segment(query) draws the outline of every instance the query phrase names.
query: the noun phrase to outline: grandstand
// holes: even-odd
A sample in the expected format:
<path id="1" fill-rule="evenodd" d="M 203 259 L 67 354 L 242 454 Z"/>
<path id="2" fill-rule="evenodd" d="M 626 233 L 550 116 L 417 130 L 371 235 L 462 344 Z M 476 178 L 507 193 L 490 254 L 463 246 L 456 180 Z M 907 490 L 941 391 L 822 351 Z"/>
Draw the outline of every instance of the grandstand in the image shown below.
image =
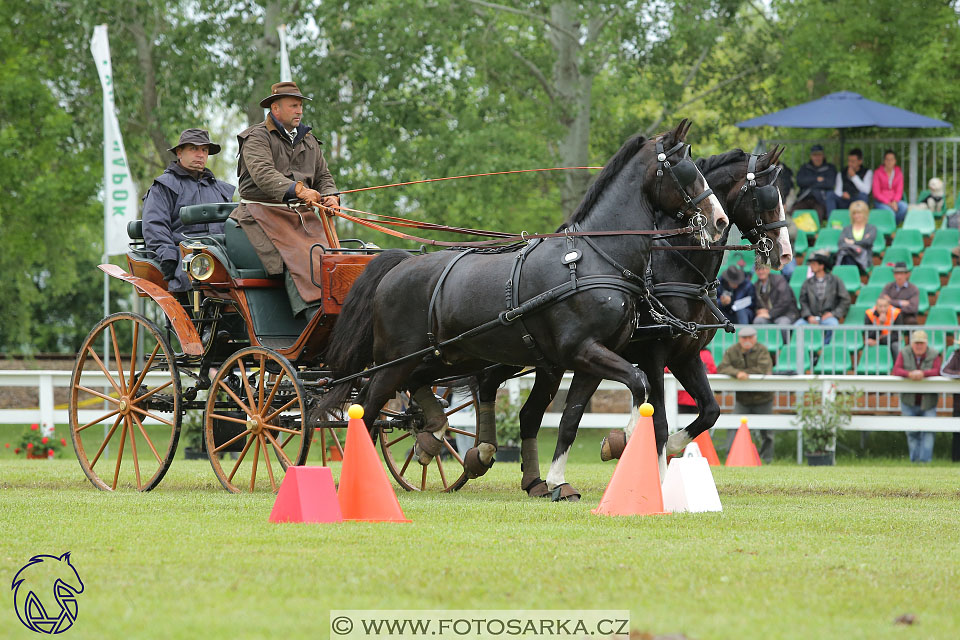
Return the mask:
<path id="1" fill-rule="evenodd" d="M 861 276 L 857 267 L 847 265 L 834 267 L 833 272 L 845 285 L 851 297 L 851 308 L 838 329 L 813 326 L 795 327 L 784 332 L 780 327 L 758 329 L 758 340 L 768 348 L 774 360 L 774 374 L 889 374 L 895 359 L 888 346 L 866 345 L 864 339 L 864 313 L 874 305 L 884 285 L 894 280 L 892 264 L 903 261 L 911 271 L 910 281 L 920 289 L 918 324 L 925 325 L 930 335 L 930 346 L 938 350 L 946 360 L 960 343 L 957 324 L 960 311 L 960 268 L 956 268 L 952 250 L 960 246 L 960 231 L 946 226 L 947 220 L 957 209 L 935 212 L 911 207 L 903 223 L 898 228 L 892 210 L 871 209 L 868 221 L 878 228 L 878 239 L 873 248 L 873 264 L 869 273 Z M 796 296 L 808 274 L 804 258 L 815 251 L 836 252 L 841 229 L 849 223 L 849 209 L 839 209 L 832 212 L 823 227 L 814 210 L 795 210 L 792 215 L 799 228 L 794 248 L 798 264 L 789 281 Z M 709 346 L 716 362 L 736 339 L 735 335 L 719 331 Z M 750 251 L 729 251 L 720 270 L 737 263 L 748 271 L 752 270 L 753 256 Z M 901 345 L 907 345 L 909 332 L 914 326 L 898 327 Z M 825 334 L 830 331 L 832 338 L 825 347 Z"/>

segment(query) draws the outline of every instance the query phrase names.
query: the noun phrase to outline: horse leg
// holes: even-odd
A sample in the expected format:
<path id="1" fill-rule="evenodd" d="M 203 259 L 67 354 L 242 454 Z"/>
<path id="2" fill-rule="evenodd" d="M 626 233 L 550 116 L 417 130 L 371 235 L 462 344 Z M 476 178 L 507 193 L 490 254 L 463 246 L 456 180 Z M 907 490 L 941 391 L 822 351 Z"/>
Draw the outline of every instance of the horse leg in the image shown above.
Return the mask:
<path id="1" fill-rule="evenodd" d="M 566 464 L 570 450 L 577 434 L 578 427 L 587 403 L 603 379 L 600 377 L 577 372 L 574 376 L 567 394 L 567 398 L 560 423 L 558 437 L 553 459 L 546 481 L 548 486 L 552 491 L 552 501 L 578 501 L 581 494 L 574 489 L 564 480 Z"/>
<path id="2" fill-rule="evenodd" d="M 496 395 L 499 387 L 504 381 L 519 369 L 517 367 L 501 366 L 483 374 L 479 380 L 477 413 L 478 419 L 478 445 L 468 450 L 464 456 L 464 466 L 470 479 L 477 478 L 485 474 L 494 464 L 497 445 L 495 406 Z"/>
<path id="3" fill-rule="evenodd" d="M 423 413 L 425 420 L 424 430 L 417 434 L 415 447 L 418 461 L 423 466 L 429 465 L 442 449 L 446 431 L 449 423 L 443 409 L 434 393 L 431 385 L 426 385 L 418 388 L 412 395 L 413 400 L 417 402 Z"/>
<path id="4" fill-rule="evenodd" d="M 537 436 L 546 409 L 555 396 L 562 380 L 563 370 L 538 368 L 536 373 L 535 382 L 530 394 L 519 413 L 521 440 L 521 469 L 522 473 L 521 488 L 531 497 L 546 497 L 550 495 L 547 483 L 541 479 L 537 442 Z"/>
<path id="5" fill-rule="evenodd" d="M 720 414 L 720 409 L 708 380 L 706 368 L 701 360 L 697 359 L 686 361 L 675 366 L 671 362 L 671 371 L 696 402 L 699 415 L 687 426 L 669 437 L 667 441 L 667 453 L 673 455 L 678 454 L 695 438 L 715 424 Z"/>
<path id="6" fill-rule="evenodd" d="M 666 418 L 663 385 L 663 364 L 657 359 L 653 359 L 644 366 L 643 370 L 649 382 L 649 395 L 647 401 L 654 406 L 653 421 L 661 480 L 665 477 L 666 469 L 666 454 L 665 450 L 669 428 Z M 605 461 L 620 458 L 638 422 L 639 417 L 639 406 L 633 406 L 631 412 L 630 421 L 623 431 L 614 430 L 601 442 L 601 459 Z"/>
<path id="7" fill-rule="evenodd" d="M 416 367 L 418 363 L 414 362 L 388 368 L 375 372 L 363 390 L 363 401 L 364 415 L 363 419 L 372 440 L 376 443 L 376 430 L 375 423 L 381 410 L 403 385 L 411 373 Z"/>

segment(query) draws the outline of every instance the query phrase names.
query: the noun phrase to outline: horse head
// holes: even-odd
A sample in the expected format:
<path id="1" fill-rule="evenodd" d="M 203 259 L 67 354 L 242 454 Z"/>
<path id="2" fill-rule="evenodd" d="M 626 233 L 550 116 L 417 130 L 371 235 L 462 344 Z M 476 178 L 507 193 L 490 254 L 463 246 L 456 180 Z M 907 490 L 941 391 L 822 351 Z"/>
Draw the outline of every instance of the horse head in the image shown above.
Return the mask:
<path id="1" fill-rule="evenodd" d="M 59 556 L 41 555 L 32 557 L 28 563 L 18 571 L 13 580 L 11 588 L 15 593 L 14 598 L 18 616 L 27 627 L 37 631 L 43 630 L 36 625 L 45 621 L 35 618 L 36 606 L 30 603 L 38 603 L 42 611 L 56 613 L 54 602 L 65 608 L 60 596 L 68 597 L 67 590 L 79 595 L 83 592 L 84 586 L 76 570 L 70 562 L 70 551 Z M 74 611 L 63 611 L 60 615 L 66 614 L 72 618 L 76 616 Z M 42 598 L 40 594 L 51 594 Z"/>
<path id="2" fill-rule="evenodd" d="M 658 210 L 672 216 L 680 223 L 695 227 L 703 245 L 721 240 L 730 224 L 726 213 L 698 167 L 690 158 L 690 145 L 684 141 L 692 123 L 684 118 L 673 130 L 655 136 L 648 144 L 655 157 L 649 164 L 645 185 L 648 197 Z"/>
<path id="3" fill-rule="evenodd" d="M 757 245 L 756 254 L 757 264 L 765 265 L 777 270 L 792 260 L 792 251 L 786 227 L 786 216 L 778 179 L 781 168 L 778 162 L 785 148 L 777 147 L 771 151 L 758 155 L 743 156 L 746 167 L 742 166 L 737 170 L 744 171 L 742 178 L 736 181 L 726 195 L 728 208 L 732 221 L 749 241 Z"/>

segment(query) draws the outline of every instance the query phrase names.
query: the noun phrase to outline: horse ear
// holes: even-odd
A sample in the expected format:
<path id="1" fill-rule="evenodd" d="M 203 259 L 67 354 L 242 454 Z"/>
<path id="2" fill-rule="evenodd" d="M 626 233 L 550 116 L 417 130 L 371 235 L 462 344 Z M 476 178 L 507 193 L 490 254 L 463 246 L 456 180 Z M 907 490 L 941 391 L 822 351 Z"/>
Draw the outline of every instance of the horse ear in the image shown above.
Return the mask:
<path id="1" fill-rule="evenodd" d="M 671 133 L 673 144 L 684 141 L 687 132 L 689 128 L 689 122 L 687 118 L 682 119 Z"/>
<path id="2" fill-rule="evenodd" d="M 771 159 L 771 165 L 775 165 L 775 164 L 779 163 L 780 159 L 782 155 L 785 150 L 785 146 L 777 145 L 774 149 L 772 158 Z"/>
<path id="3" fill-rule="evenodd" d="M 61 555 L 59 558 L 62 561 L 66 561 L 68 564 L 70 560 L 70 556 L 71 552 L 69 551 Z"/>

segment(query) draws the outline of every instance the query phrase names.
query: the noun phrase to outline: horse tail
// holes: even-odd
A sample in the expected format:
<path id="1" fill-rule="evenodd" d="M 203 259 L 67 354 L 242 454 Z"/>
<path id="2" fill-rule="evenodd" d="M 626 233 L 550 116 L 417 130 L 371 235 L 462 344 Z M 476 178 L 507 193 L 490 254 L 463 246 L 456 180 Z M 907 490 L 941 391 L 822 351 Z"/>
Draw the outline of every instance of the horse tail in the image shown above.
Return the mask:
<path id="1" fill-rule="evenodd" d="M 360 372 L 373 361 L 374 329 L 374 301 L 377 288 L 384 277 L 395 267 L 414 255 L 409 252 L 397 249 L 391 249 L 383 252 L 367 264 L 363 271 L 350 288 L 329 339 L 324 358 L 325 365 L 333 371 L 334 379 Z M 322 408 L 333 409 L 340 408 L 347 398 L 353 385 L 341 383 L 325 394 L 321 402 Z"/>

